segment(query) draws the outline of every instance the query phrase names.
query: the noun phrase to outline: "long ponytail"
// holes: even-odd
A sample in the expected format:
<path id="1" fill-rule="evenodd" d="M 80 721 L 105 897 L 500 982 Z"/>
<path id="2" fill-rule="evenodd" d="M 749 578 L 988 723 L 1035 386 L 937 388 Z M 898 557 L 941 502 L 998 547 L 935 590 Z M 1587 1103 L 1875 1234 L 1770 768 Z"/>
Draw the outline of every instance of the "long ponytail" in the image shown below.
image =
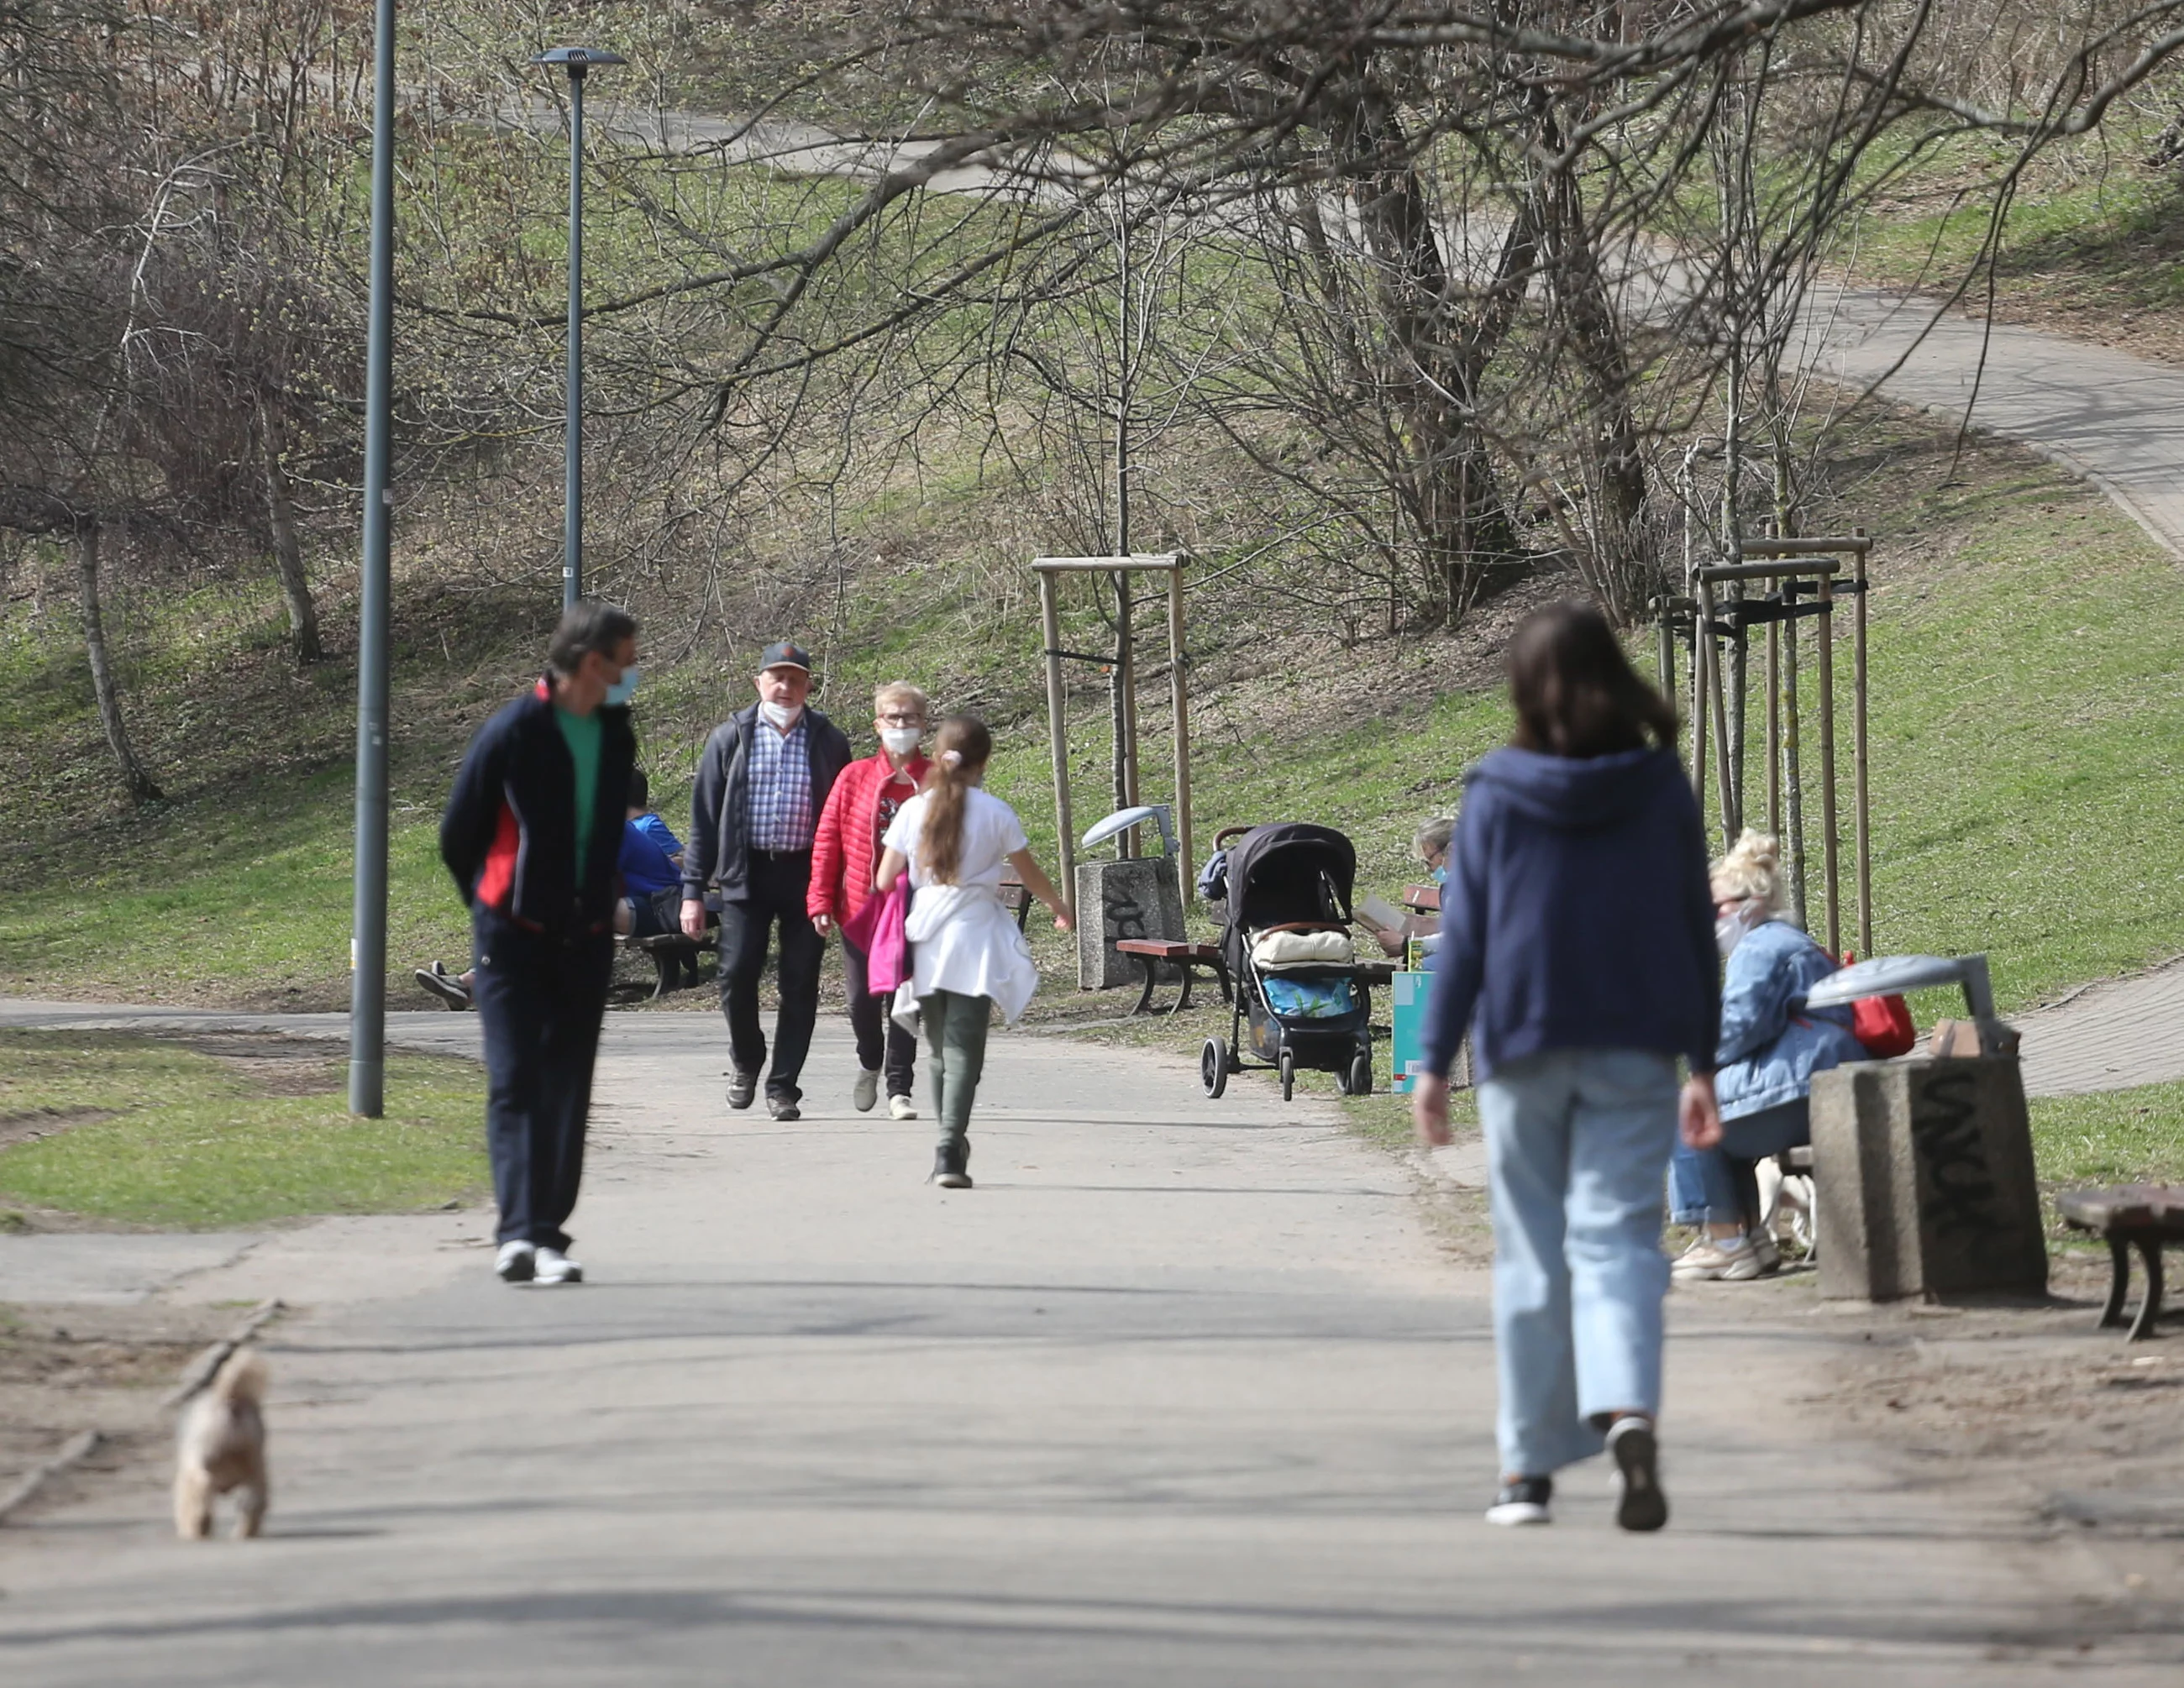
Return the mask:
<path id="1" fill-rule="evenodd" d="M 922 788 L 928 800 L 918 848 L 919 865 L 928 882 L 937 884 L 955 884 L 960 869 L 967 794 L 990 757 L 993 744 L 988 727 L 975 716 L 957 714 L 943 721 L 935 737 L 933 756 Z"/>

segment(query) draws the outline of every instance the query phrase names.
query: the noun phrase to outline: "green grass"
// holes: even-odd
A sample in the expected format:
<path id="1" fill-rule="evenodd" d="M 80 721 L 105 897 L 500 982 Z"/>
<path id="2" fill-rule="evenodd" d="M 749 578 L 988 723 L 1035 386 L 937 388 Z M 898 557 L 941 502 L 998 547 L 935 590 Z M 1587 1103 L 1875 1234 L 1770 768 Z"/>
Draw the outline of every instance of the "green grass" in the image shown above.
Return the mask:
<path id="1" fill-rule="evenodd" d="M 477 1197 L 486 1188 L 481 1069 L 460 1059 L 398 1054 L 388 1057 L 388 1116 L 369 1121 L 348 1115 L 337 1061 L 301 1063 L 309 1094 L 274 1094 L 234 1061 L 143 1035 L 0 1030 L 0 1122 L 47 1115 L 56 1128 L 49 1135 L 0 1150 L 0 1203 L 12 1201 L 125 1223 L 176 1228 L 218 1228 L 317 1214 L 415 1212 Z M 282 1092 L 304 1088 L 284 1072 Z"/>
<path id="2" fill-rule="evenodd" d="M 2050 1189 L 2176 1178 L 2184 1170 L 2184 1082 L 2172 1082 L 2124 1090 L 2035 1100 L 2029 1105 L 2038 1174 L 2044 1188 Z"/>

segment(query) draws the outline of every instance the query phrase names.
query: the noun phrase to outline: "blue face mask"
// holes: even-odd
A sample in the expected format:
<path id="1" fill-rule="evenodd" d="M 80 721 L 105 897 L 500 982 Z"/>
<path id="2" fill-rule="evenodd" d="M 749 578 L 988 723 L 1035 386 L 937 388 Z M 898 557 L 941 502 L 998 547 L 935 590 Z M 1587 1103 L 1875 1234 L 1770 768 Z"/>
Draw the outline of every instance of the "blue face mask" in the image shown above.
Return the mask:
<path id="1" fill-rule="evenodd" d="M 638 666 L 632 663 L 625 668 L 620 679 L 607 690 L 603 702 L 609 706 L 626 706 L 631 702 L 638 683 L 640 674 Z"/>
<path id="2" fill-rule="evenodd" d="M 1431 871 L 1429 877 L 1431 883 L 1437 887 L 1445 885 L 1447 878 L 1447 869 L 1446 864 L 1434 867 Z"/>

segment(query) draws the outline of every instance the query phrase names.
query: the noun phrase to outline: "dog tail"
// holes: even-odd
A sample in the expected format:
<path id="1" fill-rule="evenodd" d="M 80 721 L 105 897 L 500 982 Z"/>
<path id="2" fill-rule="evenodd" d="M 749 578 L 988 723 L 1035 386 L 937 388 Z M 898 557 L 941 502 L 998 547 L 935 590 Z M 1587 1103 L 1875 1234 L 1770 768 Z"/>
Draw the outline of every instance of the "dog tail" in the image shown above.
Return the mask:
<path id="1" fill-rule="evenodd" d="M 262 1403 L 268 1375 L 265 1362 L 254 1348 L 246 1345 L 237 1349 L 221 1365 L 205 1391 L 209 1397 L 221 1401 Z"/>

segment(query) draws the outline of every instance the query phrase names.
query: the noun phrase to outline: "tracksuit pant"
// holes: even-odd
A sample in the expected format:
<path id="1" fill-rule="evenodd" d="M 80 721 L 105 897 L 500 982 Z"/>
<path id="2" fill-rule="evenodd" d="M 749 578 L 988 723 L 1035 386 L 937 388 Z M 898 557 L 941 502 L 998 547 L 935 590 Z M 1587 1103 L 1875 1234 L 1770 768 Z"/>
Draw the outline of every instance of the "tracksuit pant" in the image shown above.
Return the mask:
<path id="1" fill-rule="evenodd" d="M 566 1249 L 571 1240 L 563 1228 L 577 1200 L 595 1056 L 613 961 L 613 937 L 608 931 L 564 939 L 518 927 L 488 910 L 474 914 L 474 1000 L 482 1024 L 488 1077 L 487 1135 L 499 1218 L 497 1239 Z"/>

